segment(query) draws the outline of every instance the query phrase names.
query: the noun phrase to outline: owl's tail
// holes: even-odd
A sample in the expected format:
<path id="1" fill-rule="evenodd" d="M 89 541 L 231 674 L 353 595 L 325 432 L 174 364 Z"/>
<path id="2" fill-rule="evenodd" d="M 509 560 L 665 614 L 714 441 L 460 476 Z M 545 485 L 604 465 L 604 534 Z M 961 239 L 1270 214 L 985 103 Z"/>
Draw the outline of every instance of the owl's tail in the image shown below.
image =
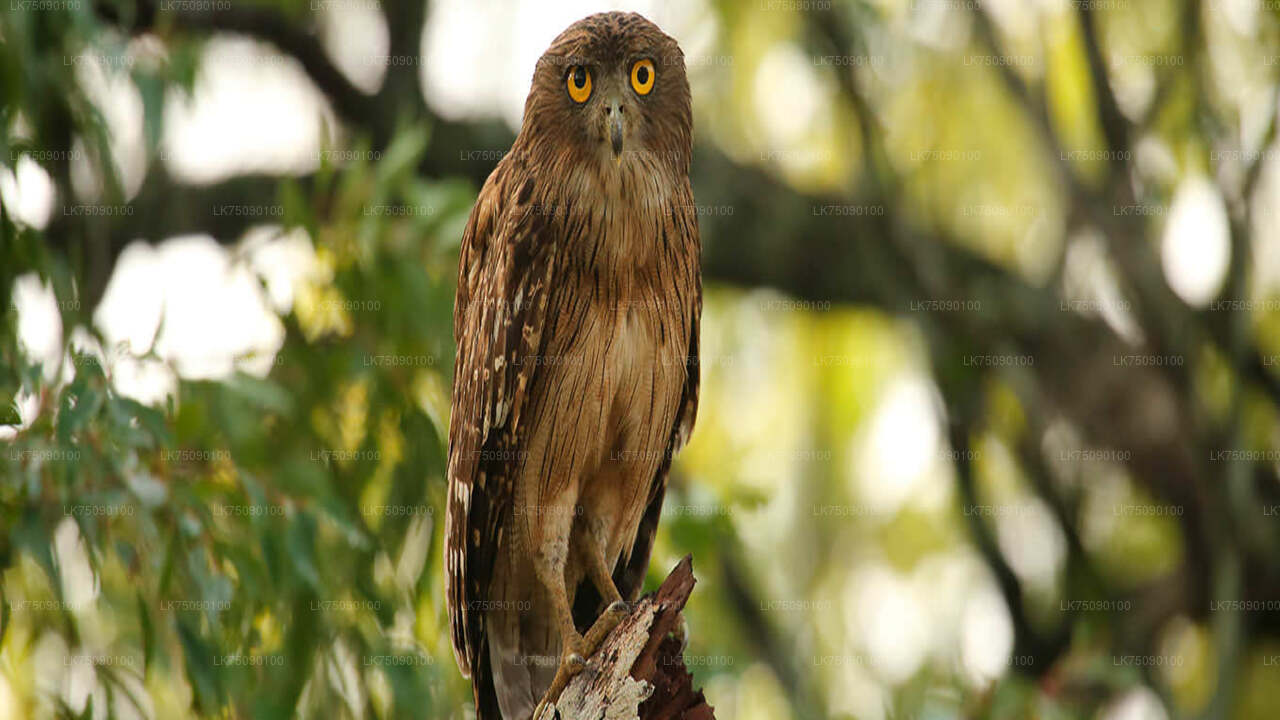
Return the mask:
<path id="1" fill-rule="evenodd" d="M 477 662 L 473 663 L 472 681 L 476 716 L 476 720 L 506 720 L 501 712 L 495 689 L 494 677 L 490 660 L 490 653 L 487 646 L 482 646 Z"/>
<path id="2" fill-rule="evenodd" d="M 553 624 L 521 623 L 521 611 L 506 609 L 490 610 L 487 616 L 487 650 L 485 662 L 494 701 L 501 712 L 502 720 L 529 720 L 542 696 L 550 685 L 558 667 L 560 647 L 558 630 Z M 540 617 L 550 615 L 549 609 L 545 614 L 530 612 Z M 517 604 L 526 608 L 525 600 Z M 482 703 L 477 698 L 477 708 Z M 477 683 L 477 694 L 481 686 Z"/>

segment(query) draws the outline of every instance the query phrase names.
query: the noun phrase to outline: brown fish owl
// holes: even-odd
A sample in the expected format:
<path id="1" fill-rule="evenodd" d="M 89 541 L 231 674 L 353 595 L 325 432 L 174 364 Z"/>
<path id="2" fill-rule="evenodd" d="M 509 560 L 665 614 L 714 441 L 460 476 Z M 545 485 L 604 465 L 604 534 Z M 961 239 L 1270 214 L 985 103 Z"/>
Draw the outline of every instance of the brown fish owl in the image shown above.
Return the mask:
<path id="1" fill-rule="evenodd" d="M 457 348 L 450 433 L 445 557 L 447 597 L 455 656 L 464 675 L 472 678 L 478 720 L 529 718 L 543 696 L 552 701 L 638 595 L 647 568 L 672 456 L 685 442 L 694 423 L 698 392 L 698 338 L 701 307 L 700 242 L 689 179 L 692 133 L 690 93 L 681 50 L 673 39 L 639 14 L 605 13 L 585 18 L 564 30 L 537 63 L 517 140 L 484 185 L 462 239 L 454 322 Z"/>

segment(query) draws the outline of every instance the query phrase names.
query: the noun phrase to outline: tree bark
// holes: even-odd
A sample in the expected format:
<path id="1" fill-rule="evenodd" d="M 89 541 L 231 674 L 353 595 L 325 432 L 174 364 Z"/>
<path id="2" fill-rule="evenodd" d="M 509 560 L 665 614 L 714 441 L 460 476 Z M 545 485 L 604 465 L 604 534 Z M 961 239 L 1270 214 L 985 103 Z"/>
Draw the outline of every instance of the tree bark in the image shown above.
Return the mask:
<path id="1" fill-rule="evenodd" d="M 694 690 L 691 675 L 684 666 L 682 641 L 672 634 L 681 628 L 681 613 L 695 584 L 690 556 L 686 556 L 672 571 L 657 591 L 642 598 L 589 659 L 587 668 L 572 679 L 554 705 L 548 706 L 537 720 L 599 720 L 713 720 L 715 714 L 700 690 Z"/>

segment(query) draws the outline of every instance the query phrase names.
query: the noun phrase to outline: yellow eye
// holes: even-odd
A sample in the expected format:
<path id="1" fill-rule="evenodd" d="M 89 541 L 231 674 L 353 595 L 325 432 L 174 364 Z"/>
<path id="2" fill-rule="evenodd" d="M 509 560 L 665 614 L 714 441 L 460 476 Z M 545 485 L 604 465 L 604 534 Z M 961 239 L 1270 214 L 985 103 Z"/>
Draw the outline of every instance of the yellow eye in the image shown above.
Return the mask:
<path id="1" fill-rule="evenodd" d="M 581 65 L 571 67 L 567 77 L 567 86 L 570 97 L 577 103 L 583 103 L 590 97 L 592 86 L 591 75 L 589 70 Z"/>
<path id="2" fill-rule="evenodd" d="M 631 71 L 631 84 L 636 93 L 640 95 L 646 95 L 652 90 L 655 79 L 655 73 L 653 61 L 646 59 L 635 62 Z"/>

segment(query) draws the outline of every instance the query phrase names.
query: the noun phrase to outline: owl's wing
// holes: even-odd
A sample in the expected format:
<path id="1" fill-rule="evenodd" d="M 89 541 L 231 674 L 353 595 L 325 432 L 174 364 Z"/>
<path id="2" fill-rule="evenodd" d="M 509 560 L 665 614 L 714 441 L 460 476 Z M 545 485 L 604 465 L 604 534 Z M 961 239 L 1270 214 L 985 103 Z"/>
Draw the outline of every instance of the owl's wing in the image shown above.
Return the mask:
<path id="1" fill-rule="evenodd" d="M 495 170 L 480 193 L 463 236 L 454 318 L 457 353 L 453 383 L 445 544 L 446 590 L 454 652 L 463 676 L 486 674 L 483 614 L 476 608 L 485 600 L 494 563 L 502 537 L 501 521 L 514 493 L 508 460 L 518 441 L 520 415 L 537 363 L 528 360 L 540 352 L 549 284 L 555 261 L 555 246 L 545 237 L 547 213 L 538 213 L 532 202 L 534 179 L 525 166 L 508 156 Z"/>
<path id="2" fill-rule="evenodd" d="M 670 221 L 665 230 L 668 240 L 685 245 L 691 266 L 673 268 L 678 293 L 686 293 L 689 317 L 689 333 L 685 361 L 686 375 L 679 407 L 670 433 L 666 452 L 651 484 L 647 502 L 630 554 L 621 557 L 614 573 L 615 585 L 626 600 L 635 600 L 643 584 L 648 567 L 663 502 L 672 459 L 687 442 L 696 419 L 700 384 L 699 332 L 702 303 L 699 232 L 691 193 L 686 189 L 687 198 L 666 214 Z"/>

